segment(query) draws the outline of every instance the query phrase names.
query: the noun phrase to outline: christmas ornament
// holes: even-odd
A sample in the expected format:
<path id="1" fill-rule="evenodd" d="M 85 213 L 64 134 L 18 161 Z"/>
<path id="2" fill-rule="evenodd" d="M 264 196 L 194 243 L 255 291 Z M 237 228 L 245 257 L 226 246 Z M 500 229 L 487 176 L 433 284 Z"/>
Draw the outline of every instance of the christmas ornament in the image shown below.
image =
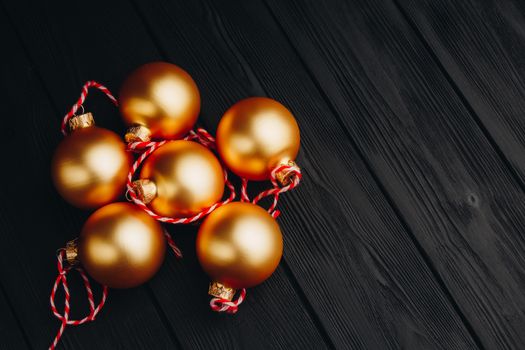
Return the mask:
<path id="1" fill-rule="evenodd" d="M 263 97 L 253 97 L 239 101 L 227 110 L 220 121 L 217 131 L 217 149 L 226 166 L 238 175 L 249 180 L 265 180 L 270 179 L 272 170 L 281 165 L 294 165 L 293 161 L 298 153 L 300 142 L 300 133 L 296 120 L 289 110 L 277 101 Z M 277 174 L 283 184 L 289 180 L 283 174 Z"/>
<path id="2" fill-rule="evenodd" d="M 55 349 L 64 332 L 67 325 L 79 325 L 93 321 L 105 304 L 108 293 L 108 287 L 121 288 L 129 288 L 142 284 L 151 278 L 157 271 L 163 262 L 167 241 L 177 257 L 181 257 L 180 251 L 170 237 L 168 233 L 164 231 L 158 222 L 135 205 L 128 203 L 113 203 L 100 208 L 91 215 L 84 225 L 78 239 L 68 242 L 65 248 L 58 250 L 57 259 L 58 274 L 51 292 L 50 303 L 53 313 L 61 322 L 61 326 L 49 349 Z M 84 283 L 90 311 L 86 317 L 78 320 L 70 319 L 70 293 L 67 281 L 67 273 L 73 269 L 79 272 Z M 96 306 L 90 280 L 84 270 L 94 279 L 103 285 L 100 302 Z M 55 296 L 60 285 L 62 285 L 65 297 L 63 315 L 59 312 L 55 304 Z"/>
<path id="3" fill-rule="evenodd" d="M 163 230 L 159 223 L 139 207 L 129 203 L 113 203 L 100 208 L 91 215 L 85 224 L 78 239 L 68 242 L 65 248 L 57 250 L 57 261 L 58 275 L 51 291 L 50 304 L 54 315 L 61 321 L 61 325 L 49 349 L 55 349 L 67 325 L 78 325 L 93 321 L 104 305 L 108 294 L 108 287 L 121 288 L 133 287 L 143 283 L 153 276 L 163 261 L 167 242 L 178 258 L 182 257 L 180 250 L 167 232 Z M 122 178 L 126 187 L 130 184 L 128 178 L 131 158 L 127 153 L 123 142 L 112 132 L 94 127 L 91 113 L 75 114 L 80 109 L 84 110 L 83 106 L 89 87 L 95 87 L 102 91 L 117 105 L 117 101 L 106 87 L 94 81 L 89 81 L 83 86 L 81 96 L 62 120 L 62 133 L 68 135 L 68 127 L 72 132 L 59 147 L 53 160 L 53 177 L 58 188 L 83 206 L 115 199 L 120 195 L 122 188 Z M 70 293 L 67 281 L 67 273 L 73 269 L 79 272 L 83 280 L 90 310 L 88 315 L 78 320 L 70 319 Z M 101 298 L 97 306 L 95 302 L 90 280 L 84 269 L 97 281 L 103 285 Z M 64 308 L 61 314 L 55 304 L 56 292 L 61 285 L 64 292 Z M 115 191 L 114 187 L 120 187 L 120 191 Z"/>
<path id="4" fill-rule="evenodd" d="M 197 86 L 189 74 L 181 68 L 173 64 L 165 62 L 154 62 L 143 65 L 131 73 L 122 85 L 119 98 L 121 114 L 125 122 L 130 128 L 126 136 L 126 142 L 145 141 L 152 139 L 174 139 L 181 138 L 192 128 L 196 121 L 200 110 L 200 94 Z"/>
<path id="5" fill-rule="evenodd" d="M 156 214 L 166 217 L 178 218 L 192 216 L 213 205 L 221 199 L 224 191 L 225 181 L 222 166 L 212 152 L 205 147 L 193 141 L 178 140 L 168 142 L 157 149 L 148 156 L 144 162 L 140 174 L 140 179 L 133 182 L 133 186 L 141 201 L 148 205 Z"/>
<path id="6" fill-rule="evenodd" d="M 231 300 L 237 289 L 252 287 L 261 283 L 269 277 L 277 267 L 282 256 L 283 246 L 282 235 L 279 226 L 273 217 L 260 207 L 250 203 L 234 202 L 218 208 L 208 216 L 202 224 L 198 232 L 196 246 L 198 259 L 203 269 L 212 279 L 209 290 L 210 294 L 216 297 L 215 301 L 226 302 Z"/>
<path id="7" fill-rule="evenodd" d="M 97 87 L 114 99 L 106 88 L 95 82 L 88 82 L 84 87 L 81 98 L 64 119 L 62 130 L 66 134 L 68 125 L 70 134 L 65 137 L 57 148 L 53 157 L 51 166 L 53 182 L 57 190 L 64 199 L 75 206 L 87 209 L 96 208 L 116 200 L 124 192 L 127 174 L 131 163 L 131 158 L 126 151 L 125 145 L 117 134 L 111 131 L 95 126 L 93 117 L 91 113 L 84 113 L 78 116 L 74 114 L 82 105 L 87 94 L 87 88 L 91 86 Z"/>
<path id="8" fill-rule="evenodd" d="M 137 286 L 147 281 L 155 274 L 162 264 L 165 255 L 166 241 L 162 228 L 159 223 L 137 207 L 129 203 L 113 203 L 100 208 L 91 215 L 84 225 L 78 240 L 75 244 L 70 244 L 66 250 L 67 261 L 72 265 L 79 262 L 91 277 L 98 282 L 112 288 L 128 288 Z"/>

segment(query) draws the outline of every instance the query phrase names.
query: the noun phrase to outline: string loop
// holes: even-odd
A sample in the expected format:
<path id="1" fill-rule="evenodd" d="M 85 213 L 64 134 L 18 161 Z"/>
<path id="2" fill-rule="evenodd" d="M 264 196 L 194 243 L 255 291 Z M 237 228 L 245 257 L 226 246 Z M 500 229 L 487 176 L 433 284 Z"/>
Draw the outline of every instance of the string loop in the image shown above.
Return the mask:
<path id="1" fill-rule="evenodd" d="M 213 311 L 220 312 L 225 312 L 231 314 L 235 314 L 238 310 L 239 305 L 243 302 L 245 298 L 247 293 L 245 288 L 241 289 L 241 290 L 237 299 L 231 301 L 227 299 L 219 298 L 212 298 L 210 301 L 210 306 Z"/>
<path id="2" fill-rule="evenodd" d="M 57 266 L 58 274 L 52 289 L 50 297 L 50 304 L 53 314 L 61 321 L 61 325 L 52 343 L 49 348 L 50 350 L 55 349 L 59 341 L 62 336 L 67 325 L 77 326 L 89 322 L 94 321 L 96 317 L 103 307 L 106 301 L 108 293 L 108 287 L 103 285 L 102 295 L 99 304 L 95 306 L 95 302 L 90 281 L 83 269 L 79 267 L 64 266 L 64 261 L 66 253 L 64 249 L 59 249 L 57 256 Z M 87 295 L 89 306 L 89 314 L 85 317 L 79 320 L 69 320 L 70 308 L 70 293 L 67 281 L 67 273 L 73 269 L 78 271 L 83 281 Z M 63 315 L 59 312 L 55 304 L 55 298 L 57 290 L 60 285 L 61 285 L 64 292 L 64 306 Z"/>
<path id="3" fill-rule="evenodd" d="M 256 205 L 259 201 L 268 196 L 273 196 L 273 202 L 267 211 L 276 219 L 281 213 L 276 209 L 280 194 L 291 190 L 298 186 L 302 177 L 302 173 L 300 168 L 295 163 L 291 162 L 291 163 L 281 165 L 272 170 L 270 179 L 272 184 L 272 187 L 259 193 L 251 202 Z M 248 181 L 246 178 L 242 178 L 241 195 L 241 200 L 245 202 L 250 202 L 247 190 L 248 185 Z M 289 179 L 287 184 L 283 186 L 279 183 L 278 178 L 280 176 Z"/>
<path id="4" fill-rule="evenodd" d="M 103 85 L 95 81 L 87 81 L 82 88 L 81 94 L 79 98 L 64 117 L 61 124 L 61 131 L 63 135 L 67 135 L 67 128 L 69 120 L 75 115 L 80 107 L 84 113 L 83 104 L 88 94 L 88 89 L 92 87 L 96 88 L 105 93 L 108 98 L 117 106 L 118 106 L 117 100 L 109 90 Z"/>

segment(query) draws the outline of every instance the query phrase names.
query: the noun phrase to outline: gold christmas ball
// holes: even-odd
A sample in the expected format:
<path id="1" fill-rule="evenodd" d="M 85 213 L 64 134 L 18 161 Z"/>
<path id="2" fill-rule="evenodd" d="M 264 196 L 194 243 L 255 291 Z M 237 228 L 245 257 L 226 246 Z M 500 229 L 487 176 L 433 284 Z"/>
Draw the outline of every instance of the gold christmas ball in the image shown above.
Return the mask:
<path id="1" fill-rule="evenodd" d="M 226 166 L 239 176 L 252 180 L 266 180 L 270 178 L 271 171 L 281 164 L 285 164 L 296 158 L 300 144 L 300 133 L 296 120 L 289 110 L 277 101 L 263 97 L 254 97 L 241 100 L 228 109 L 221 119 L 216 134 L 218 151 Z"/>
<path id="2" fill-rule="evenodd" d="M 124 193 L 126 178 L 131 162 L 131 157 L 127 151 L 124 143 L 117 134 L 109 130 L 93 126 L 77 128 L 62 140 L 55 152 L 51 165 L 53 181 L 57 190 L 65 200 L 77 207 L 87 209 L 97 208 L 114 201 Z"/>
<path id="3" fill-rule="evenodd" d="M 77 245 L 78 254 L 77 258 L 91 277 L 101 284 L 114 288 L 128 288 L 137 286 L 149 280 L 159 269 L 165 257 L 166 243 L 161 224 L 135 205 L 128 203 L 113 203 L 100 208 L 91 215 L 83 227 Z"/>
<path id="4" fill-rule="evenodd" d="M 167 143 L 152 153 L 144 162 L 140 174 L 140 180 L 134 183 L 139 186 L 139 193 L 155 213 L 168 217 L 186 217 L 194 215 L 216 203 L 222 198 L 225 184 L 222 167 L 218 160 L 212 152 L 198 143 L 191 141 L 178 140 Z"/>
<path id="5" fill-rule="evenodd" d="M 150 133 L 150 137 L 154 139 L 175 139 L 180 138 L 193 128 L 200 111 L 200 96 L 198 88 L 191 76 L 181 68 L 173 64 L 165 62 L 154 62 L 143 65 L 130 74 L 121 87 L 119 101 L 121 113 L 126 124 L 131 127 L 136 126 L 142 126 L 146 128 L 147 132 L 134 129 L 127 137 L 132 141 L 134 132 L 139 134 Z"/>
<path id="6" fill-rule="evenodd" d="M 278 223 L 264 209 L 252 203 L 234 202 L 218 208 L 209 215 L 202 224 L 198 232 L 196 244 L 197 254 L 200 264 L 213 281 L 234 289 L 251 287 L 261 283 L 268 278 L 276 269 L 282 256 L 283 246 L 282 236 Z"/>

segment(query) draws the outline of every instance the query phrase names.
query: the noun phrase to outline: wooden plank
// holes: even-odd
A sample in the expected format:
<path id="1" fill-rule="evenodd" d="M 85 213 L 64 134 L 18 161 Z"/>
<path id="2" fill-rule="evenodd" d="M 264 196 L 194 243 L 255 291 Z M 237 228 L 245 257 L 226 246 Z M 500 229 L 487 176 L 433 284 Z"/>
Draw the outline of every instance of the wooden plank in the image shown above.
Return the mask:
<path id="1" fill-rule="evenodd" d="M 523 156 L 525 152 L 525 120 L 523 116 L 525 111 L 525 62 L 522 55 L 525 50 L 525 2 L 510 0 L 500 1 L 421 1 L 399 0 L 400 6 L 416 29 L 422 36 L 442 67 L 465 100 L 478 117 L 480 122 L 514 169 L 521 181 L 525 183 L 525 160 Z"/>
<path id="2" fill-rule="evenodd" d="M 3 291 L 3 286 L 0 286 L 0 339 L 3 339 L 0 343 L 0 349 L 30 349 L 28 341 L 23 333 L 24 331 L 21 327 L 21 325 L 14 314 L 13 310 L 8 301 L 5 297 L 5 293 Z"/>
<path id="3" fill-rule="evenodd" d="M 214 128 L 224 110 L 235 100 L 252 95 L 268 95 L 285 103 L 296 115 L 302 130 L 302 152 L 298 162 L 304 167 L 305 181 L 298 190 L 282 198 L 283 216 L 280 220 L 286 236 L 285 260 L 336 348 L 473 348 L 475 344 L 411 240 L 409 234 L 389 205 L 334 115 L 266 9 L 260 2 L 222 2 L 216 5 L 212 1 L 194 2 L 164 1 L 137 5 L 153 35 L 166 56 L 189 68 L 203 91 L 203 117 L 209 127 Z"/>
<path id="4" fill-rule="evenodd" d="M 56 275 L 56 249 L 64 245 L 66 241 L 76 236 L 87 214 L 72 208 L 62 201 L 53 189 L 49 176 L 49 163 L 54 148 L 61 138 L 58 128 L 62 112 L 51 105 L 43 90 L 34 66 L 28 61 L 4 12 L 0 10 L 0 37 L 4 54 L 1 70 L 0 92 L 0 104 L 3 109 L 1 146 L 3 151 L 0 195 L 6 202 L 0 210 L 0 248 L 0 282 L 25 333 L 31 348 L 42 349 L 49 346 L 60 325 L 59 321 L 52 315 L 49 304 L 49 294 Z M 161 349 L 172 349 L 176 347 L 144 288 L 139 288 L 127 291 L 111 291 L 106 305 L 94 324 L 68 328 L 59 347 L 76 349 L 119 348 L 146 348 L 153 342 Z M 68 278 L 72 295 L 72 317 L 84 316 L 88 309 L 81 279 L 73 273 Z M 13 329 L 8 336 L 2 336 L 2 346 L 21 349 L 24 345 L 10 347 L 10 337 L 16 337 Z M 3 319 L 9 314 L 0 311 Z M 64 297 L 60 292 L 57 300 Z M 100 104 L 106 103 L 99 99 Z"/>
<path id="5" fill-rule="evenodd" d="M 524 348 L 525 303 L 523 266 L 525 262 L 523 232 L 525 228 L 525 196 L 520 185 L 460 97 L 455 92 L 423 44 L 394 4 L 382 1 L 351 2 L 326 1 L 322 2 L 286 2 L 267 0 L 268 6 L 301 59 L 381 183 L 407 224 L 483 346 L 490 348 Z M 290 51 L 279 48 L 282 62 L 289 62 Z M 440 18 L 431 20 L 437 27 Z M 455 43 L 456 36 L 450 36 L 451 44 Z"/>
<path id="6" fill-rule="evenodd" d="M 310 347 L 322 349 L 328 346 L 302 303 L 300 296 L 282 268 L 278 269 L 271 282 L 251 291 L 240 313 L 234 317 L 214 313 L 209 309 L 207 291 L 208 278 L 202 273 L 194 254 L 194 239 L 197 227 L 177 227 L 172 229 L 185 254 L 184 261 L 178 261 L 169 253 L 166 265 L 149 285 L 154 301 L 163 312 L 163 318 L 170 321 L 173 334 L 181 345 L 188 348 L 305 348 Z M 93 1 L 83 5 L 82 10 L 60 4 L 29 5 L 22 2 L 11 2 L 7 7 L 18 29 L 37 70 L 42 75 L 44 83 L 40 88 L 45 88 L 56 106 L 66 109 L 77 97 L 82 82 L 89 79 L 99 80 L 111 87 L 117 87 L 129 71 L 142 63 L 161 58 L 131 7 L 127 5 Z M 95 116 L 99 124 L 122 130 L 118 115 L 111 105 L 98 103 Z M 152 338 L 146 346 L 158 348 L 159 344 Z M 97 322 L 91 326 L 95 331 L 100 326 Z M 57 128 L 55 123 L 50 123 L 53 131 Z M 52 146 L 46 146 L 45 152 L 50 152 Z M 93 100 L 101 100 L 93 93 Z M 133 331 L 140 336 L 141 331 Z"/>

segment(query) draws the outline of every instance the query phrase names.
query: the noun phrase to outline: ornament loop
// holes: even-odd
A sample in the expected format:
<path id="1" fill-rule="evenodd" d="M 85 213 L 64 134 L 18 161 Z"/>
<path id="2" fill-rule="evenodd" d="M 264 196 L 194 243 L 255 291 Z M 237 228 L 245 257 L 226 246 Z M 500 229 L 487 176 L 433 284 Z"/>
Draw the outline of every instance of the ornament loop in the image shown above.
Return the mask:
<path id="1" fill-rule="evenodd" d="M 88 88 L 94 87 L 100 90 L 105 93 L 108 98 L 118 107 L 118 103 L 116 99 L 112 94 L 106 87 L 99 83 L 95 81 L 88 81 L 83 85 L 81 95 L 77 101 L 68 112 L 64 117 L 61 124 L 61 131 L 63 135 L 67 135 L 67 129 L 69 121 L 72 117 L 76 115 L 77 109 L 81 107 L 84 115 L 83 103 L 84 103 L 88 93 Z"/>
<path id="2" fill-rule="evenodd" d="M 239 306 L 244 300 L 246 296 L 246 288 L 241 289 L 237 300 L 233 301 L 227 299 L 221 298 L 212 298 L 210 301 L 210 306 L 213 311 L 220 312 L 225 312 L 231 314 L 235 314 L 238 310 Z"/>
<path id="3" fill-rule="evenodd" d="M 300 169 L 297 165 L 293 160 L 289 160 L 286 164 L 282 164 L 276 169 L 272 170 L 272 180 L 275 176 L 276 182 L 283 186 L 289 185 L 293 180 L 293 176 L 297 176 L 297 174 L 300 174 Z M 273 175 L 274 171 L 276 175 Z"/>
<path id="4" fill-rule="evenodd" d="M 73 113 L 73 115 L 74 117 L 79 116 L 75 113 L 79 110 L 77 109 L 80 108 L 82 109 L 82 113 L 79 115 L 81 115 L 85 114 L 85 110 L 83 105 L 79 105 L 75 110 Z"/>
<path id="5" fill-rule="evenodd" d="M 67 247 L 64 249 L 59 249 L 57 256 L 57 264 L 58 274 L 52 289 L 50 297 L 50 304 L 54 315 L 61 321 L 61 325 L 49 349 L 55 349 L 67 325 L 78 325 L 95 320 L 96 315 L 100 312 L 106 301 L 108 292 L 107 286 L 103 286 L 102 296 L 99 303 L 96 307 L 90 281 L 84 271 L 80 267 L 64 266 L 64 259 L 67 259 L 66 254 Z M 79 320 L 69 320 L 70 306 L 70 293 L 67 281 L 67 273 L 73 268 L 78 271 L 83 280 L 85 289 L 87 294 L 90 312 L 89 315 Z M 59 286 L 60 284 L 64 292 L 64 309 L 63 314 L 60 314 L 55 304 L 55 296 Z"/>
<path id="6" fill-rule="evenodd" d="M 296 163 L 290 160 L 287 164 L 282 164 L 275 168 L 271 173 L 271 182 L 273 187 L 260 193 L 253 199 L 252 203 L 256 205 L 259 201 L 268 196 L 273 196 L 273 201 L 268 211 L 275 219 L 281 213 L 276 208 L 280 194 L 291 190 L 298 186 L 302 177 L 301 169 L 296 164 Z M 241 193 L 247 189 L 247 180 L 243 178 L 243 185 L 241 191 Z"/>

